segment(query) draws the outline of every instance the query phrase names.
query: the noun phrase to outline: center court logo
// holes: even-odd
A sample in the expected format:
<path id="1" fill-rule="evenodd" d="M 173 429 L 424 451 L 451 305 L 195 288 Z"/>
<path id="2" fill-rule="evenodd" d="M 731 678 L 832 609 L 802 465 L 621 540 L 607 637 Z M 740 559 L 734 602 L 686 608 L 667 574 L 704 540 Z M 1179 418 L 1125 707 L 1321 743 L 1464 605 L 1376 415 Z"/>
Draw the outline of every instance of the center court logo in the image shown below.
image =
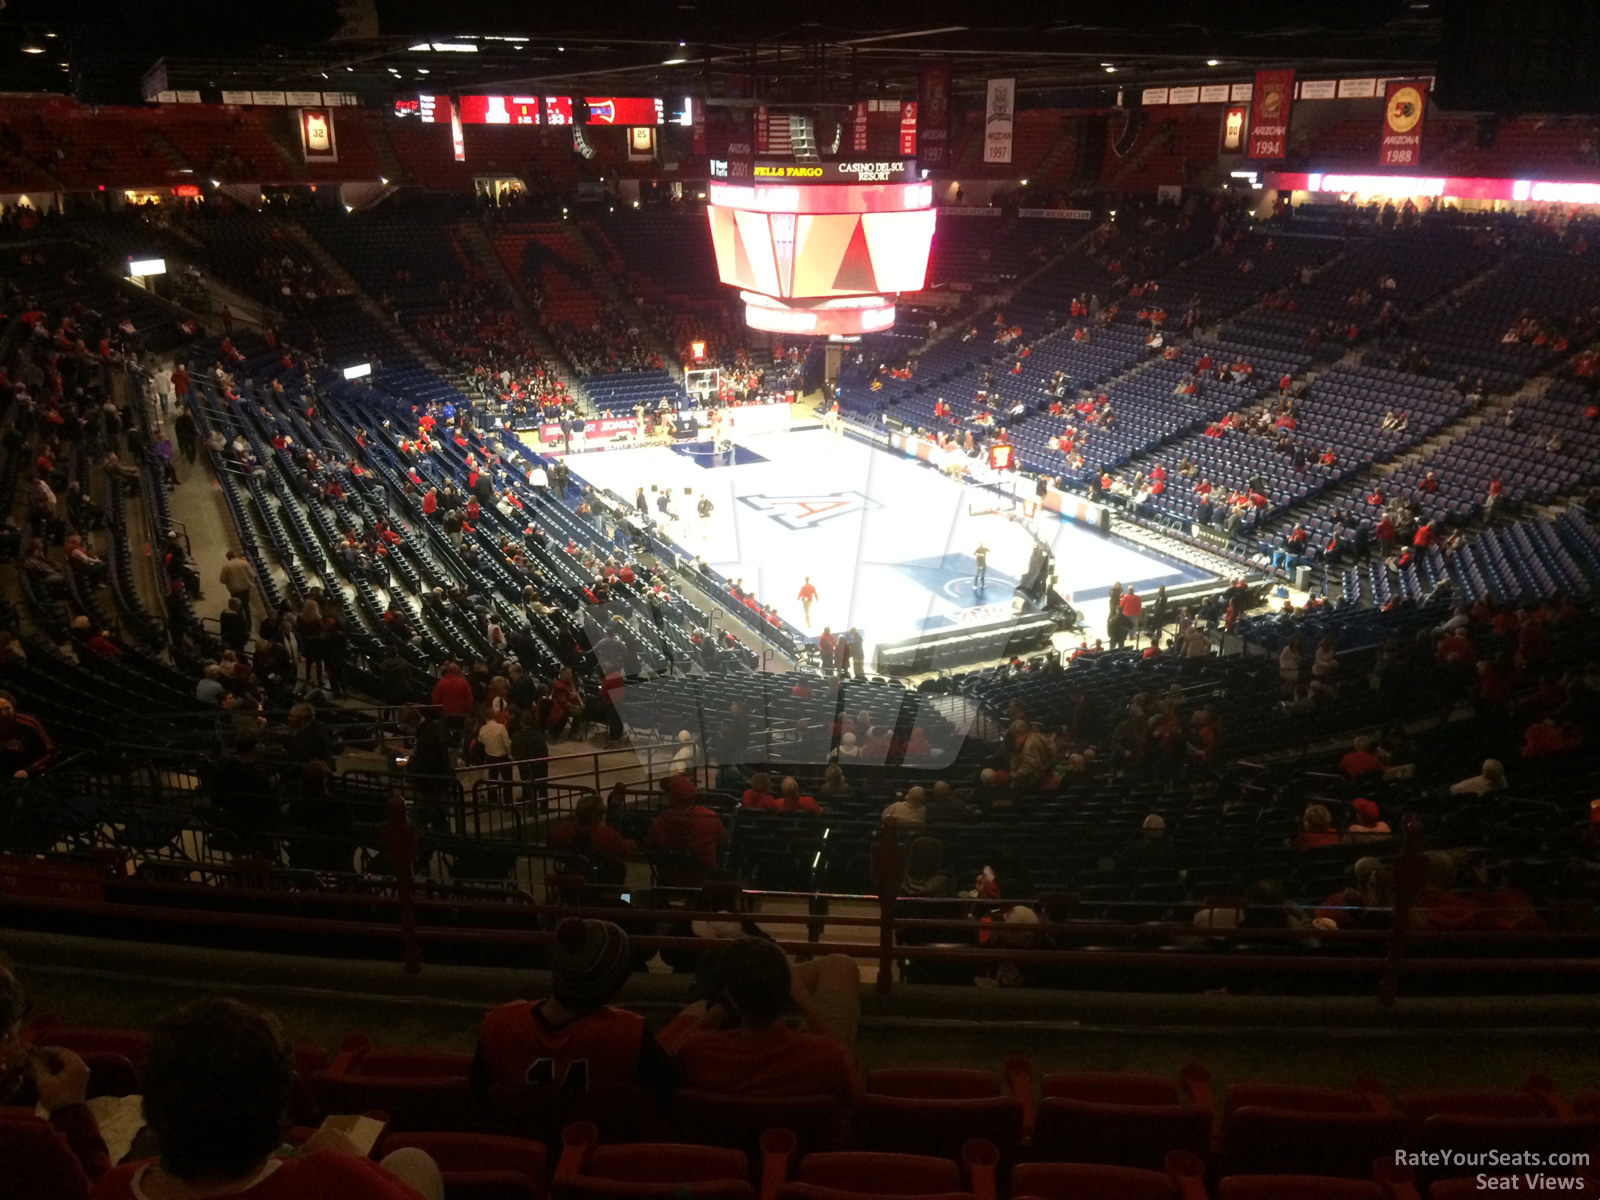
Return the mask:
<path id="1" fill-rule="evenodd" d="M 814 528 L 831 519 L 878 509 L 882 507 L 881 503 L 858 491 L 851 491 L 783 496 L 757 494 L 737 497 L 741 502 L 787 529 L 798 531 Z"/>

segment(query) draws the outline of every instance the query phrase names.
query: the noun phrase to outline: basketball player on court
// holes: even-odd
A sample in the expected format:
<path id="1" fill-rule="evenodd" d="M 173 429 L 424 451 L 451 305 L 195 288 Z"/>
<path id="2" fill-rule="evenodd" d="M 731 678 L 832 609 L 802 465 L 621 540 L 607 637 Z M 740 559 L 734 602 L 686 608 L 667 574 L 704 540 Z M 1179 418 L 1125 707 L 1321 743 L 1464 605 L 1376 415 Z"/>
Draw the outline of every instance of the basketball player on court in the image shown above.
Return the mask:
<path id="1" fill-rule="evenodd" d="M 819 594 L 806 575 L 803 585 L 798 594 L 798 598 L 803 608 L 805 625 L 809 630 L 810 624 L 811 609 Z"/>
<path id="2" fill-rule="evenodd" d="M 984 590 L 986 583 L 987 548 L 981 541 L 974 552 L 975 566 L 975 572 L 973 583 L 975 590 L 980 591 Z"/>

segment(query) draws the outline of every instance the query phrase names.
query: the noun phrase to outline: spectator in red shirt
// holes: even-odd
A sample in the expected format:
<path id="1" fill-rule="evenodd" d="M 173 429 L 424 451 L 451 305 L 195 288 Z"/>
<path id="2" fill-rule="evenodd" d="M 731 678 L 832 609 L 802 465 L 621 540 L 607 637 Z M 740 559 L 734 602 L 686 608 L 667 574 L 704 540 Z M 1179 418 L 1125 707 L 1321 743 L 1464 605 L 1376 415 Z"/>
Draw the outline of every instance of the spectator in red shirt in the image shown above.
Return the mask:
<path id="1" fill-rule="evenodd" d="M 709 808 L 694 803 L 695 783 L 682 774 L 669 777 L 664 783 L 668 804 L 652 821 L 647 834 L 646 847 L 653 853 L 664 854 L 683 861 L 683 869 L 674 874 L 702 875 L 716 865 L 718 851 L 726 836 L 726 830 L 721 818 Z M 658 871 L 664 870 L 664 864 L 657 862 Z"/>
<path id="2" fill-rule="evenodd" d="M 474 699 L 471 684 L 465 677 L 459 664 L 452 659 L 443 664 L 440 677 L 432 690 L 431 702 L 447 718 L 457 718 L 464 720 L 473 711 Z"/>
<path id="3" fill-rule="evenodd" d="M 1369 737 L 1357 737 L 1351 750 L 1340 759 L 1340 770 L 1348 777 L 1353 780 L 1384 772 L 1386 768 L 1384 761 L 1373 752 L 1373 740 Z"/>
<path id="4" fill-rule="evenodd" d="M 577 802 L 571 818 L 558 822 L 549 829 L 548 842 L 552 848 L 577 852 L 587 858 L 618 861 L 634 857 L 637 853 L 636 843 L 607 824 L 604 806 L 597 795 L 587 794 Z"/>
<path id="5" fill-rule="evenodd" d="M 1413 546 L 1419 550 L 1424 549 L 1432 545 L 1436 537 L 1437 531 L 1435 523 L 1429 522 L 1419 526 L 1413 538 Z"/>
<path id="6" fill-rule="evenodd" d="M 443 1196 L 443 1183 L 431 1158 L 415 1149 L 402 1150 L 376 1164 L 361 1154 L 343 1133 L 319 1130 L 294 1157 L 275 1157 L 290 1123 L 285 1110 L 295 1091 L 293 1051 L 275 1019 L 232 999 L 202 1000 L 164 1019 L 153 1032 L 143 1078 L 143 1114 L 160 1147 L 160 1159 L 123 1164 L 101 1178 L 92 1194 L 95 1200 L 178 1200 L 225 1195 L 243 1200 L 416 1200 L 419 1195 L 435 1200 Z"/>
<path id="7" fill-rule="evenodd" d="M 1583 743 L 1583 737 L 1576 725 L 1570 722 L 1558 722 L 1553 715 L 1547 715 L 1540 720 L 1529 725 L 1525 731 L 1521 747 L 1521 756 L 1525 759 L 1543 757 L 1578 749 Z"/>
<path id="8" fill-rule="evenodd" d="M 773 806 L 780 811 L 793 812 L 804 812 L 810 814 L 820 814 L 822 810 L 817 801 L 811 796 L 801 794 L 797 780 L 792 777 L 785 777 L 780 786 L 780 792 Z"/>
<path id="9" fill-rule="evenodd" d="M 488 1100 L 491 1086 L 539 1090 L 568 1097 L 637 1085 L 665 1100 L 681 1078 L 676 1063 L 663 1051 L 644 1018 L 609 1004 L 634 969 L 635 959 L 627 933 L 611 922 L 568 918 L 558 924 L 551 954 L 551 997 L 531 1004 L 520 1000 L 494 1009 L 482 1021 L 470 1077 L 480 1101 Z"/>
<path id="10" fill-rule="evenodd" d="M 768 809 L 775 807 L 775 800 L 771 793 L 769 776 L 764 772 L 756 772 L 751 776 L 749 785 L 742 794 L 741 807 L 746 808 Z"/>
<path id="11" fill-rule="evenodd" d="M 688 1087 L 722 1094 L 767 1098 L 830 1096 L 847 1104 L 859 1093 L 858 1071 L 848 1048 L 859 1019 L 859 971 L 851 958 L 832 956 L 793 969 L 773 942 L 757 937 L 743 937 L 728 945 L 714 967 L 717 1001 L 703 1011 L 684 1014 L 692 1023 L 674 1051 Z M 806 1031 L 794 1031 L 780 1019 L 790 1001 L 799 1012 Z"/>

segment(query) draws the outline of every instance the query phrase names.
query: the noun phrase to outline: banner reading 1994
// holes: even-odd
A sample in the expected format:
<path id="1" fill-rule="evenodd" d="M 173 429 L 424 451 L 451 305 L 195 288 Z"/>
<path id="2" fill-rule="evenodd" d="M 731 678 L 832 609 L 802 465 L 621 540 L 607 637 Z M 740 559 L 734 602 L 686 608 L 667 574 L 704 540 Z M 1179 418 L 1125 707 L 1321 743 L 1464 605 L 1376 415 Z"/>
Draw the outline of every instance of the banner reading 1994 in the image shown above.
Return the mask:
<path id="1" fill-rule="evenodd" d="M 1250 113 L 1250 129 L 1246 157 L 1253 159 L 1280 159 L 1286 156 L 1289 121 L 1294 85 L 1294 70 L 1259 70 L 1255 76 Z"/>
<path id="2" fill-rule="evenodd" d="M 1426 80 L 1392 80 L 1387 83 L 1385 96 L 1384 125 L 1380 146 L 1380 165 L 1386 167 L 1414 167 L 1419 165 L 1423 123 L 1425 115 Z"/>

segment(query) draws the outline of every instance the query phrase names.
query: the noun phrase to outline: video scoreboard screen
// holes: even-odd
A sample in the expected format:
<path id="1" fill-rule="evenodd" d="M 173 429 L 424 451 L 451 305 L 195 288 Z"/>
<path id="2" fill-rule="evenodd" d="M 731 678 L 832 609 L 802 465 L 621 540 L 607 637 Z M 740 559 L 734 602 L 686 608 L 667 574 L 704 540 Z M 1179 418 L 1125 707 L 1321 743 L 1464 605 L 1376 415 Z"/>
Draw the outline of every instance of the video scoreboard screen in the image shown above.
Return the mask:
<path id="1" fill-rule="evenodd" d="M 572 98 L 510 95 L 468 95 L 456 97 L 458 119 L 462 125 L 571 125 L 572 119 Z M 414 98 L 396 98 L 394 106 L 395 116 L 403 118 L 415 117 L 423 123 L 443 123 L 448 121 L 450 96 L 421 94 Z"/>
<path id="2" fill-rule="evenodd" d="M 647 126 L 664 124 L 664 101 L 658 98 L 616 97 L 586 97 L 585 101 L 589 109 L 587 125 Z"/>
<path id="3" fill-rule="evenodd" d="M 455 97 L 457 115 L 461 125 L 530 125 L 569 126 L 579 122 L 573 97 L 466 94 Z M 597 126 L 642 127 L 666 124 L 669 116 L 663 99 L 646 97 L 586 97 L 583 101 L 586 125 Z M 414 97 L 401 97 L 394 100 L 394 115 L 399 118 L 414 118 L 423 123 L 448 123 L 451 100 L 450 95 L 422 93 Z M 688 124 L 692 121 L 692 102 L 687 99 L 669 115 L 673 123 Z"/>

